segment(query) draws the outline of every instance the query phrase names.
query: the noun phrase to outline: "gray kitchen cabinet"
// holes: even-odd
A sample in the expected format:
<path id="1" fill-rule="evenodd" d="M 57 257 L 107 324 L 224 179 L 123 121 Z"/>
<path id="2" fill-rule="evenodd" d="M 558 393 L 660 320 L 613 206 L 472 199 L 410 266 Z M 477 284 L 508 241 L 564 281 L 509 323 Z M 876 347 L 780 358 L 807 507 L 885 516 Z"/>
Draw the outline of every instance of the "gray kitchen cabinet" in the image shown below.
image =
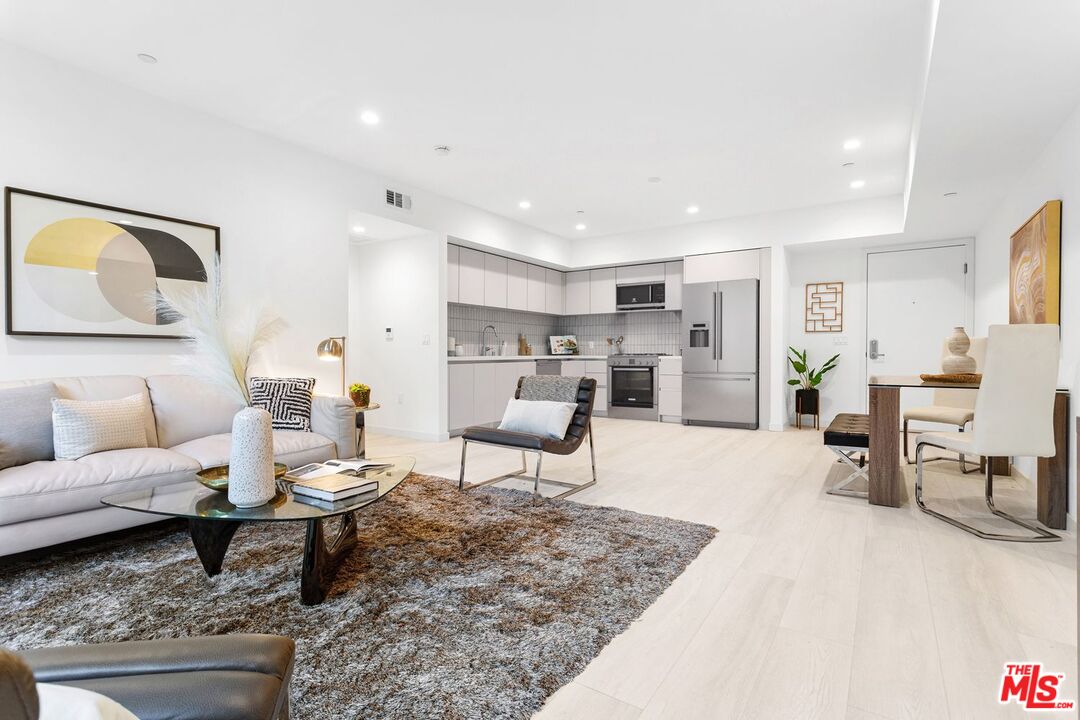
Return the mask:
<path id="1" fill-rule="evenodd" d="M 590 281 L 590 314 L 614 313 L 616 309 L 616 268 L 601 268 L 589 271 Z"/>
<path id="2" fill-rule="evenodd" d="M 510 258 L 507 262 L 507 308 L 514 310 L 528 310 L 528 264 Z"/>
<path id="3" fill-rule="evenodd" d="M 447 265 L 446 269 L 447 293 L 447 301 L 456 303 L 459 302 L 459 254 L 460 248 L 455 245 L 447 244 Z"/>
<path id="4" fill-rule="evenodd" d="M 484 305 L 485 275 L 485 253 L 468 248 L 463 247 L 459 248 L 459 303 L 479 305 Z"/>
<path id="5" fill-rule="evenodd" d="M 500 308 L 507 308 L 508 278 L 508 262 L 507 258 L 491 254 L 485 254 L 484 259 L 485 268 L 484 279 L 484 306 Z"/>
<path id="6" fill-rule="evenodd" d="M 546 313 L 546 297 L 547 279 L 546 268 L 530 264 L 527 269 L 528 289 L 528 305 L 527 309 L 531 312 Z"/>
<path id="7" fill-rule="evenodd" d="M 590 314 L 590 272 L 586 270 L 566 273 L 565 278 L 565 296 L 564 311 L 566 315 L 579 315 Z"/>

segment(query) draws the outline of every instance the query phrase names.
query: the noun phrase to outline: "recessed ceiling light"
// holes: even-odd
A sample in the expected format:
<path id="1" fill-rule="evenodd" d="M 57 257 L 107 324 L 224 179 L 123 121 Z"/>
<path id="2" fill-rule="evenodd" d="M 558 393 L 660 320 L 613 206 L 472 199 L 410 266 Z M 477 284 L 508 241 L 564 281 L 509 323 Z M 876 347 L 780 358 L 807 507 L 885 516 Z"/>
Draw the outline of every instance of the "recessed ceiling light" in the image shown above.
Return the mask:
<path id="1" fill-rule="evenodd" d="M 954 191 L 949 191 L 951 192 L 945 192 L 943 196 L 947 198 L 957 197 L 958 193 Z"/>
<path id="2" fill-rule="evenodd" d="M 377 125 L 380 121 L 379 115 L 372 111 L 369 110 L 361 112 L 359 117 L 360 121 L 368 125 Z"/>
<path id="3" fill-rule="evenodd" d="M 648 183 L 659 183 L 661 182 L 661 178 L 657 176 L 652 176 L 647 178 Z"/>
<path id="4" fill-rule="evenodd" d="M 587 226 L 583 223 L 579 223 L 575 225 L 575 229 L 581 231 L 581 230 L 585 230 Z"/>
<path id="5" fill-rule="evenodd" d="M 850 161 L 848 162 L 842 163 L 842 167 L 847 168 L 852 167 L 856 164 L 855 163 Z"/>
<path id="6" fill-rule="evenodd" d="M 686 208 L 686 212 L 690 214 L 695 214 L 699 212 L 699 207 L 695 205 L 691 205 Z"/>
<path id="7" fill-rule="evenodd" d="M 444 145 L 440 145 L 433 148 L 437 155 L 444 156 L 449 155 L 452 149 L 448 146 Z"/>
<path id="8" fill-rule="evenodd" d="M 137 58 L 143 62 L 149 64 L 156 64 L 158 61 L 156 57 L 150 54 L 146 53 L 138 53 Z"/>
<path id="9" fill-rule="evenodd" d="M 846 140 L 843 144 L 843 149 L 847 151 L 853 151 L 859 149 L 861 146 L 861 140 L 855 138 Z"/>
<path id="10" fill-rule="evenodd" d="M 359 234 L 363 234 L 365 231 L 365 227 L 358 225 L 352 228 L 353 232 Z"/>
<path id="11" fill-rule="evenodd" d="M 850 183 L 850 187 L 853 189 L 860 189 L 864 187 L 866 183 L 864 180 L 855 180 Z"/>
<path id="12" fill-rule="evenodd" d="M 529 209 L 531 206 L 531 202 L 527 200 L 523 200 L 519 202 L 519 207 L 522 209 Z"/>

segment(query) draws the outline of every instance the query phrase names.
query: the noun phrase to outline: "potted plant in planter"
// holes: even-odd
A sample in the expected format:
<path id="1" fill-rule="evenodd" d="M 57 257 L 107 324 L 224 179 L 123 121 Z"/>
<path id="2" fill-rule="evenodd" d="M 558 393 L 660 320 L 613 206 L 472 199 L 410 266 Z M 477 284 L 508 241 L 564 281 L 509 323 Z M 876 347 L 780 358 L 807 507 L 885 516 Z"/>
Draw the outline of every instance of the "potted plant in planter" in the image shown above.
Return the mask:
<path id="1" fill-rule="evenodd" d="M 368 385 L 360 383 L 354 383 L 349 386 L 349 395 L 356 407 L 365 407 L 370 405 L 370 396 L 371 390 Z"/>
<path id="2" fill-rule="evenodd" d="M 802 385 L 796 392 L 796 414 L 819 415 L 819 395 L 818 386 L 822 381 L 824 375 L 836 367 L 839 354 L 834 355 L 823 364 L 820 369 L 809 367 L 806 349 L 801 352 L 790 346 L 788 360 L 798 377 L 787 380 L 790 386 Z"/>

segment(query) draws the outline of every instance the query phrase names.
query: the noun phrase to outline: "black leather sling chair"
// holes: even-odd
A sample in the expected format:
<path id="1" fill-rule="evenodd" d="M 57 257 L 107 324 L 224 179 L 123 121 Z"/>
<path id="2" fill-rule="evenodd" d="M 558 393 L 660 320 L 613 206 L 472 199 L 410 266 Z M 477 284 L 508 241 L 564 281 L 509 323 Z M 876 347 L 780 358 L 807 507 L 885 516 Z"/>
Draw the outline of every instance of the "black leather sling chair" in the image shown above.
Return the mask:
<path id="1" fill-rule="evenodd" d="M 537 455 L 534 485 L 534 494 L 540 497 L 540 486 L 542 482 L 571 489 L 554 496 L 560 499 L 596 484 L 596 466 L 591 423 L 596 391 L 596 379 L 582 377 L 577 392 L 577 406 L 563 439 L 553 439 L 543 436 L 477 426 L 467 428 L 462 436 L 463 440 L 459 482 L 459 489 L 464 490 L 500 482 L 506 479 L 527 474 L 526 452 Z M 521 451 L 522 469 L 480 482 L 465 485 L 466 454 L 469 443 L 473 443 Z M 543 453 L 566 455 L 574 454 L 588 435 L 592 476 L 592 480 L 586 483 L 571 483 L 541 477 Z M 520 400 L 524 376 L 518 382 L 514 397 Z"/>
<path id="2" fill-rule="evenodd" d="M 199 637 L 58 647 L 30 650 L 17 654 L 0 649 L 0 717 L 12 720 L 38 720 L 37 682 L 75 686 L 112 698 L 142 720 L 287 720 L 289 716 L 289 687 L 293 666 L 295 646 L 292 640 L 281 636 L 244 634 L 227 636 Z"/>

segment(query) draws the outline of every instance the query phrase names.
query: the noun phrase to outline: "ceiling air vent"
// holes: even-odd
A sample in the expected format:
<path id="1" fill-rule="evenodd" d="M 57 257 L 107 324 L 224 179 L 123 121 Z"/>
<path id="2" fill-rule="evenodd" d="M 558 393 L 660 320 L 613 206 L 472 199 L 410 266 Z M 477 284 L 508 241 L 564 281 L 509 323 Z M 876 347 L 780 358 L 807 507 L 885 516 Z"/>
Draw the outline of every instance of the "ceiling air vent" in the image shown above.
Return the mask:
<path id="1" fill-rule="evenodd" d="M 385 194 L 387 205 L 406 210 L 411 210 L 411 196 L 405 195 L 399 192 L 390 189 L 386 189 Z"/>

